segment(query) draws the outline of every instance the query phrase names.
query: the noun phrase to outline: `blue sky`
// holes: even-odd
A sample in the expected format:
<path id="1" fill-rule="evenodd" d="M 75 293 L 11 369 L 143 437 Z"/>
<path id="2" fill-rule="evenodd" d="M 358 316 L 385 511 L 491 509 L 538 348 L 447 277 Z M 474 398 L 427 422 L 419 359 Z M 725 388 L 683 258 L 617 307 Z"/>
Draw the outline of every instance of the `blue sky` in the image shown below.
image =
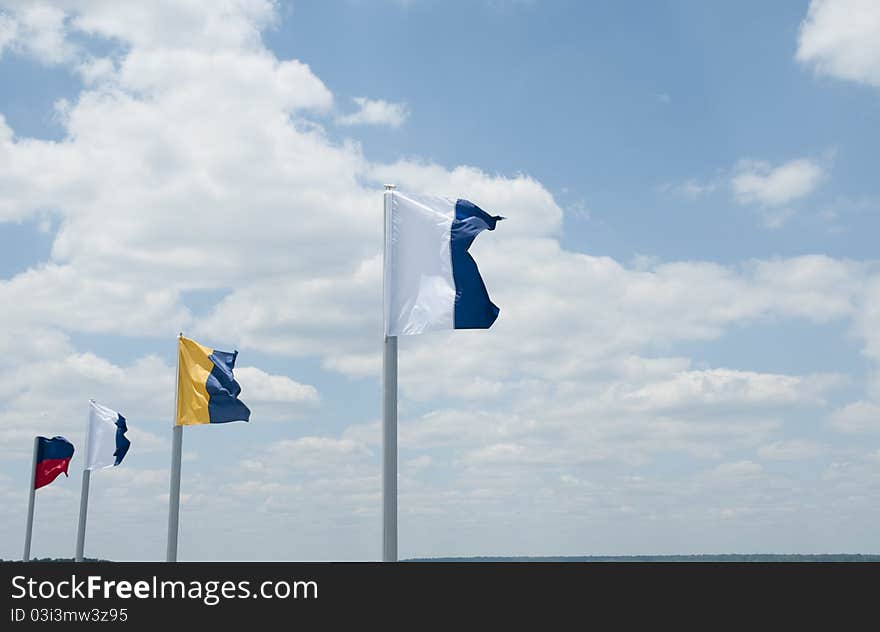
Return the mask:
<path id="1" fill-rule="evenodd" d="M 180 559 L 376 559 L 380 556 L 379 321 L 382 182 L 395 181 L 405 190 L 465 197 L 509 219 L 473 249 L 501 316 L 491 331 L 425 335 L 401 340 L 400 556 L 782 552 L 880 552 L 876 529 L 880 458 L 879 278 L 874 245 L 880 200 L 874 157 L 880 126 L 880 13 L 866 0 L 772 3 L 390 2 L 185 2 L 139 6 L 72 0 L 54 3 L 0 2 L 0 301 L 0 348 L 10 360 L 0 371 L 0 492 L 9 510 L 0 521 L 0 558 L 18 556 L 24 520 L 29 436 L 63 434 L 81 446 L 89 396 L 124 413 L 132 430 L 132 449 L 122 468 L 94 476 L 87 554 L 117 559 L 160 559 L 164 551 L 175 335 L 180 330 L 209 346 L 240 350 L 239 373 L 253 423 L 186 430 Z M 34 555 L 70 555 L 82 459 L 74 458 L 71 477 L 38 492 Z"/>
<path id="2" fill-rule="evenodd" d="M 831 234 L 815 214 L 842 196 L 878 196 L 867 157 L 874 149 L 874 139 L 863 131 L 878 124 L 877 91 L 820 79 L 794 59 L 798 31 L 807 3 L 740 3 L 735 6 L 702 2 L 618 3 L 412 3 L 405 9 L 354 2 L 341 11 L 335 3 L 308 3 L 292 8 L 287 25 L 267 33 L 266 43 L 281 56 L 302 56 L 326 82 L 345 96 L 377 92 L 408 104 L 413 112 L 405 133 L 383 130 L 362 136 L 368 157 L 389 162 L 401 156 L 426 156 L 443 165 L 475 164 L 489 172 L 530 174 L 548 187 L 566 208 L 588 208 L 594 222 L 567 221 L 563 244 L 622 259 L 641 253 L 668 259 L 696 258 L 735 263 L 744 258 L 822 252 L 837 256 L 870 257 L 874 252 L 861 216 L 845 235 Z M 756 234 L 750 216 L 725 199 L 687 203 L 657 193 L 657 187 L 688 180 L 709 181 L 747 156 L 783 163 L 792 156 L 821 158 L 831 152 L 833 177 L 789 230 Z M 337 24 L 347 45 L 360 51 L 354 60 L 328 41 L 320 24 Z M 436 46 L 417 46 L 414 42 L 435 41 L 443 34 Z M 859 111 L 854 119 L 834 112 Z"/>

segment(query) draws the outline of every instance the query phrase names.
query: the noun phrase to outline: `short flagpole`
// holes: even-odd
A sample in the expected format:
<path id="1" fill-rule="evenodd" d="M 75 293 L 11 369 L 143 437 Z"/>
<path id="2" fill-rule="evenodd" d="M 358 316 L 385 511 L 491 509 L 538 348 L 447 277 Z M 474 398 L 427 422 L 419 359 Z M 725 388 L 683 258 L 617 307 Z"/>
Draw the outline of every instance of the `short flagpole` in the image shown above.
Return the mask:
<path id="1" fill-rule="evenodd" d="M 39 444 L 39 437 L 34 437 L 32 461 L 31 473 L 29 481 L 29 498 L 27 520 L 25 537 L 23 555 L 23 561 L 30 561 L 30 554 L 32 535 L 35 498 L 35 484 L 37 459 Z"/>
<path id="2" fill-rule="evenodd" d="M 173 418 L 172 449 L 172 457 L 169 502 L 168 528 L 166 562 L 177 562 L 177 556 L 180 488 L 183 426 L 179 425 L 177 417 L 179 381 L 179 339 L 183 336 L 181 331 L 178 340 L 178 358 L 175 394 L 175 404 Z"/>
<path id="3" fill-rule="evenodd" d="M 398 474 L 397 423 L 397 336 L 386 336 L 384 337 L 383 360 L 383 425 L 382 429 L 383 445 L 383 562 L 398 562 L 398 513 L 397 500 Z M 390 226 L 392 195 L 396 185 L 386 184 L 384 195 L 384 226 L 385 242 L 383 247 L 384 256 L 387 257 L 387 242 Z M 388 293 L 388 287 L 383 287 L 384 292 Z"/>
<path id="4" fill-rule="evenodd" d="M 82 479 L 81 497 L 75 557 L 75 562 L 82 562 L 84 558 L 84 544 L 87 515 L 90 480 L 89 457 L 91 418 L 91 411 L 87 420 L 85 446 L 85 458 Z M 89 400 L 94 403 L 94 398 Z"/>

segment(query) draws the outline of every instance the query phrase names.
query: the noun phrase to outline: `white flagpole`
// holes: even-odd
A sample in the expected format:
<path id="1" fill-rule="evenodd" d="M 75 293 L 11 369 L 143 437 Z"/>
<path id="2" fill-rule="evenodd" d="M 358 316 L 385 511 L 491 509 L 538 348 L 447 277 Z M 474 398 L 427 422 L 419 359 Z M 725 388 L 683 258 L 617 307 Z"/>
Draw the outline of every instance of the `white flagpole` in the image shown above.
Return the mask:
<path id="1" fill-rule="evenodd" d="M 32 536 L 35 495 L 35 481 L 39 441 L 39 437 L 34 437 L 31 474 L 29 481 L 29 500 L 25 538 L 23 556 L 23 561 L 30 561 L 30 552 Z"/>
<path id="2" fill-rule="evenodd" d="M 82 482 L 81 497 L 77 538 L 75 562 L 83 562 L 84 542 L 89 493 L 90 475 L 90 469 L 83 469 Z"/>
<path id="3" fill-rule="evenodd" d="M 84 544 L 88 505 L 90 480 L 89 455 L 91 420 L 91 410 L 87 420 L 85 447 L 85 459 L 82 477 L 81 499 L 78 525 L 75 558 L 75 562 L 82 562 L 84 558 Z M 94 402 L 93 398 L 90 402 Z"/>
<path id="4" fill-rule="evenodd" d="M 397 462 L 398 458 L 397 441 L 397 336 L 385 336 L 383 352 L 383 492 L 383 562 L 398 562 L 398 540 L 397 475 L 398 471 Z M 390 230 L 392 195 L 396 185 L 386 184 L 384 195 L 384 230 L 385 240 L 383 252 L 387 258 L 387 242 Z M 389 289 L 384 286 L 388 282 L 383 280 L 383 288 L 386 302 Z"/>
<path id="5" fill-rule="evenodd" d="M 79 525 L 76 530 L 76 557 L 73 559 L 78 562 L 83 562 L 83 552 L 86 542 L 86 516 L 89 511 L 89 484 L 91 480 L 92 471 L 89 468 L 89 447 L 92 442 L 92 410 L 89 406 L 89 415 L 86 419 L 85 461 L 83 464 L 83 485 L 79 497 Z M 93 399 L 89 399 L 90 403 L 96 401 Z"/>
<path id="6" fill-rule="evenodd" d="M 172 458 L 169 503 L 167 546 L 166 562 L 177 562 L 178 524 L 179 512 L 183 426 L 177 425 L 177 418 L 180 364 L 179 359 L 179 348 L 182 331 L 179 335 L 177 353 L 178 357 L 175 392 L 175 402 L 173 418 L 172 451 Z"/>

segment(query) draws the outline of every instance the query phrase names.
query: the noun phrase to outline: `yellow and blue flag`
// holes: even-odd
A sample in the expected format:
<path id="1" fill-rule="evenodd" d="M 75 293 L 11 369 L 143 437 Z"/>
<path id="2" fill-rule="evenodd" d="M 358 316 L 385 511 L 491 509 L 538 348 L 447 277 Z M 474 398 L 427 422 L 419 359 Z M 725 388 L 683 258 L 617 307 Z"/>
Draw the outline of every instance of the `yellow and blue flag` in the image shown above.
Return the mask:
<path id="1" fill-rule="evenodd" d="M 194 341 L 180 336 L 178 350 L 178 384 L 176 425 L 193 425 L 239 421 L 249 421 L 250 411 L 246 405 L 238 399 L 241 389 L 233 374 L 233 370 L 238 352 L 226 352 L 205 347 Z"/>

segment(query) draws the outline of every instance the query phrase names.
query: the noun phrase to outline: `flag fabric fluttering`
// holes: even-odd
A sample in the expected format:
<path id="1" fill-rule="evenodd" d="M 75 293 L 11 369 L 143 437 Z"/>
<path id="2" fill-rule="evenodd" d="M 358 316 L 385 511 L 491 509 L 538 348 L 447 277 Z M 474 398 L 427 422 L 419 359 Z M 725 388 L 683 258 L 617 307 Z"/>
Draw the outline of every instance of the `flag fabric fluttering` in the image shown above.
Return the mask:
<path id="1" fill-rule="evenodd" d="M 90 404 L 90 410 L 87 443 L 86 469 L 91 470 L 111 468 L 120 464 L 130 448 L 130 441 L 125 435 L 128 429 L 125 418 L 119 413 L 92 400 Z"/>
<path id="2" fill-rule="evenodd" d="M 241 389 L 238 383 L 234 378 L 233 371 L 238 352 L 226 352 L 208 348 L 181 336 L 178 345 L 178 386 L 176 418 L 175 423 L 180 426 L 239 421 L 249 421 L 250 411 L 246 405 L 238 399 Z"/>
<path id="3" fill-rule="evenodd" d="M 62 436 L 56 436 L 50 439 L 40 436 L 38 440 L 35 475 L 33 483 L 35 490 L 52 483 L 62 472 L 68 477 L 68 467 L 74 453 L 74 445 Z"/>
<path id="4" fill-rule="evenodd" d="M 416 196 L 393 191 L 391 195 L 391 211 L 387 216 L 384 275 L 385 297 L 384 308 L 385 336 L 394 336 L 420 334 L 428 331 L 454 329 L 487 329 L 495 322 L 500 310 L 491 300 L 476 264 L 468 251 L 476 236 L 484 230 L 494 230 L 497 222 L 504 217 L 490 215 L 467 200 L 438 197 Z"/>

